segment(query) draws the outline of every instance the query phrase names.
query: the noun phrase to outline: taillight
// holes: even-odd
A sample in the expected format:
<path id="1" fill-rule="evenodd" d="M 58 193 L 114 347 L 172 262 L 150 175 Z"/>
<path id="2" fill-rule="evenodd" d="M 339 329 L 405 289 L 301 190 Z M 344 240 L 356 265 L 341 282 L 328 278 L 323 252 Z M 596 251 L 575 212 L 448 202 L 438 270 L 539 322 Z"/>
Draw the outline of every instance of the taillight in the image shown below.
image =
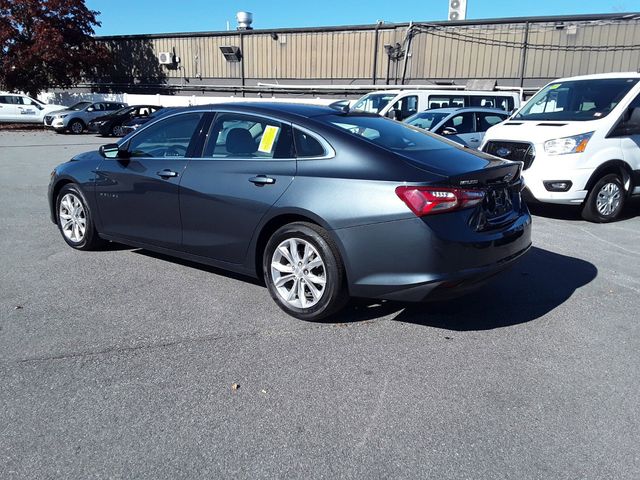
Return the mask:
<path id="1" fill-rule="evenodd" d="M 480 190 L 474 190 L 454 188 L 429 186 L 400 186 L 396 188 L 396 193 L 416 215 L 420 216 L 448 212 L 462 209 L 474 206 L 480 203 L 484 197 L 484 192 Z"/>

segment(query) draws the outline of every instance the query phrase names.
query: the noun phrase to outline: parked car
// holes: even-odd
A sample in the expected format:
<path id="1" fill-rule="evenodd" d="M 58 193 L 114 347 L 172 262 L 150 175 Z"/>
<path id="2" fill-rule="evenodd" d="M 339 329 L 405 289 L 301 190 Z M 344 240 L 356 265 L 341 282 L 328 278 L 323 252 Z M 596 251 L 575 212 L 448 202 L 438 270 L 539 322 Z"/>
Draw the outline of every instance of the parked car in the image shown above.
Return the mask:
<path id="1" fill-rule="evenodd" d="M 51 128 L 60 133 L 68 130 L 75 134 L 79 134 L 84 131 L 91 120 L 104 115 L 110 112 L 114 112 L 127 106 L 126 104 L 122 103 L 103 101 L 99 102 L 81 101 L 67 108 L 49 113 L 44 118 L 44 123 L 45 127 Z"/>
<path id="2" fill-rule="evenodd" d="M 26 95 L 20 94 L 0 92 L 0 122 L 23 123 L 42 123 L 44 116 L 50 112 L 66 108 L 62 105 L 46 104 Z"/>
<path id="3" fill-rule="evenodd" d="M 147 116 L 135 116 L 129 120 L 123 122 L 122 127 L 122 135 L 126 135 L 136 130 L 146 123 L 163 115 L 170 111 L 175 107 L 163 107 Z"/>
<path id="4" fill-rule="evenodd" d="M 443 108 L 427 110 L 413 115 L 403 121 L 407 124 L 445 136 L 454 141 L 471 148 L 478 148 L 486 131 L 492 126 L 500 123 L 508 118 L 509 114 L 505 111 L 496 109 L 469 107 L 467 108 Z"/>
<path id="5" fill-rule="evenodd" d="M 608 222 L 619 218 L 626 200 L 631 196 L 640 195 L 640 73 L 613 73 L 582 76 L 555 80 L 542 89 L 506 122 L 491 128 L 486 133 L 482 150 L 498 157 L 524 162 L 524 175 L 529 196 L 540 202 L 580 206 L 585 219 L 595 222 Z"/>
<path id="6" fill-rule="evenodd" d="M 442 108 L 453 108 L 472 107 L 495 108 L 510 112 L 520 106 L 520 91 L 487 91 L 453 90 L 439 89 L 441 90 L 387 90 L 373 92 L 365 95 L 355 102 L 351 109 L 374 113 L 398 120 L 402 120 L 418 112 L 429 109 Z"/>
<path id="7" fill-rule="evenodd" d="M 338 311 L 351 296 L 413 301 L 461 295 L 512 264 L 530 248 L 531 217 L 521 198 L 520 163 L 502 160 L 464 147 L 435 135 L 377 115 L 345 112 L 324 106 L 274 103 L 235 103 L 180 108 L 147 124 L 118 143 L 104 146 L 98 151 L 81 154 L 54 169 L 48 191 L 51 216 L 69 246 L 82 250 L 95 248 L 107 239 L 263 278 L 273 299 L 286 312 L 301 319 L 316 320 Z"/>
<path id="8" fill-rule="evenodd" d="M 122 127 L 123 123 L 134 118 L 146 118 L 163 107 L 155 105 L 137 105 L 135 106 L 128 106 L 109 114 L 98 117 L 90 121 L 87 127 L 89 131 L 96 132 L 104 136 L 123 136 L 124 134 Z"/>

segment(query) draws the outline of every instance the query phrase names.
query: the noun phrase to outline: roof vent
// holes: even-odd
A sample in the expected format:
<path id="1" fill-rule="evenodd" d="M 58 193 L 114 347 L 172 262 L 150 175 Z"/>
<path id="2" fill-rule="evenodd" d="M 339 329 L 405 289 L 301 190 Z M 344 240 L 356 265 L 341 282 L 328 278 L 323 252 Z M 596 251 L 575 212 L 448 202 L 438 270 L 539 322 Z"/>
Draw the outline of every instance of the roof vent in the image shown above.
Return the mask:
<path id="1" fill-rule="evenodd" d="M 253 13 L 244 11 L 240 11 L 236 13 L 237 24 L 238 22 L 237 30 L 252 30 L 253 28 L 251 25 L 253 21 Z"/>

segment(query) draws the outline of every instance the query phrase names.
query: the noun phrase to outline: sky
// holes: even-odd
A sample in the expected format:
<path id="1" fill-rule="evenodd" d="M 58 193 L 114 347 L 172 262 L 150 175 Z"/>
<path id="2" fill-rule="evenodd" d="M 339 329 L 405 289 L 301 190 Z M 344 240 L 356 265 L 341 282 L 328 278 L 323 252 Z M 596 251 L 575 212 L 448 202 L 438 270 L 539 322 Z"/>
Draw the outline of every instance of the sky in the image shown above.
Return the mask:
<path id="1" fill-rule="evenodd" d="M 434 21 L 447 19 L 448 0 L 368 0 L 364 1 L 342 0 L 239 0 L 233 1 L 205 0 L 85 0 L 88 8 L 101 12 L 99 19 L 103 25 L 95 29 L 97 35 L 117 35 L 124 34 L 210 31 L 227 30 L 227 20 L 233 30 L 236 24 L 235 13 L 240 10 L 251 11 L 254 16 L 254 28 L 280 28 L 340 25 L 371 24 L 379 20 L 387 22 Z M 467 19 L 600 13 L 640 12 L 640 0 L 468 0 Z"/>

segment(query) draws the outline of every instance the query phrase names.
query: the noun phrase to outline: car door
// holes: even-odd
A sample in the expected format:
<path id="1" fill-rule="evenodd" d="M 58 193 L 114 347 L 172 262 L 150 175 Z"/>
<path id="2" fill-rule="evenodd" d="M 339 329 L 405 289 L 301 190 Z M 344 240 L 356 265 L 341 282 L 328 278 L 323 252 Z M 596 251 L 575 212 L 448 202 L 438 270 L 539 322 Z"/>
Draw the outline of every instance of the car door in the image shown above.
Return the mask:
<path id="1" fill-rule="evenodd" d="M 178 249 L 181 243 L 181 232 L 179 191 L 183 173 L 194 146 L 196 134 L 203 119 L 203 113 L 188 112 L 171 116 L 142 130 L 123 145 L 129 154 L 122 158 L 104 159 L 97 170 L 96 192 L 101 232 L 168 248 Z"/>
<path id="2" fill-rule="evenodd" d="M 16 96 L 6 95 L 0 95 L 0 121 L 7 122 L 13 122 L 17 121 L 17 106 L 14 100 Z"/>
<path id="3" fill-rule="evenodd" d="M 87 125 L 91 120 L 107 114 L 105 104 L 101 102 L 93 104 L 86 109 L 83 113 L 83 119 Z"/>
<path id="4" fill-rule="evenodd" d="M 439 135 L 443 135 L 454 141 L 472 148 L 477 148 L 480 144 L 480 139 L 475 130 L 475 116 L 473 112 L 467 111 L 454 115 L 436 130 Z M 456 133 L 449 134 L 444 130 L 454 128 Z"/>
<path id="5" fill-rule="evenodd" d="M 481 144 L 487 130 L 493 126 L 498 124 L 504 121 L 508 116 L 506 113 L 504 114 L 497 112 L 476 112 L 476 135 L 479 139 Z"/>
<path id="6" fill-rule="evenodd" d="M 30 98 L 25 96 L 20 95 L 15 97 L 17 110 L 17 120 L 24 123 L 42 121 L 43 116 L 41 113 L 42 109 L 43 108 Z"/>
<path id="7" fill-rule="evenodd" d="M 244 262 L 249 244 L 258 224 L 264 215 L 285 191 L 292 181 L 296 171 L 296 166 L 290 125 L 272 118 L 231 112 L 219 112 L 212 122 L 201 157 L 190 160 L 181 185 L 180 205 L 183 228 L 183 248 L 190 253 L 234 264 L 240 264 Z"/>
<path id="8" fill-rule="evenodd" d="M 631 167 L 636 173 L 633 194 L 640 194 L 640 123 L 638 123 L 638 114 L 633 115 L 633 109 L 640 109 L 640 94 L 632 100 L 619 123 L 622 123 L 625 128 L 617 131 L 620 139 L 623 158 Z"/>

